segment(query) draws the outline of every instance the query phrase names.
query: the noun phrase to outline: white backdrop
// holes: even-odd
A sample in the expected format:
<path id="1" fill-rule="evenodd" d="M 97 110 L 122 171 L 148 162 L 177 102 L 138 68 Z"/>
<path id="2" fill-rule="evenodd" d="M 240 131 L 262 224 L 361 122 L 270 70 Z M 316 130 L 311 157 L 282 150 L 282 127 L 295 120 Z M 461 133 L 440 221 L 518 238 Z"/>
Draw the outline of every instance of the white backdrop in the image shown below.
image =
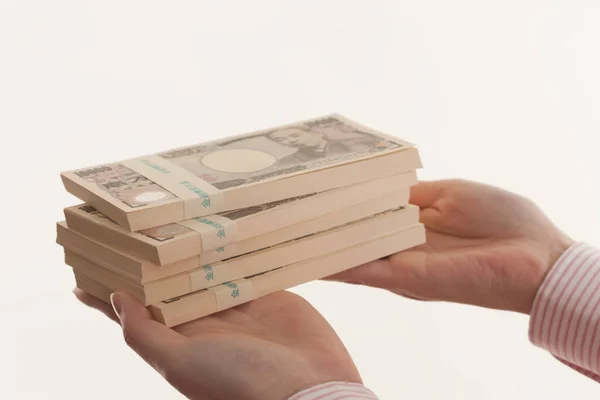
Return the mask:
<path id="1" fill-rule="evenodd" d="M 55 222 L 63 219 L 62 208 L 79 202 L 62 189 L 59 171 L 130 157 L 335 112 L 419 144 L 425 167 L 418 175 L 426 179 L 461 177 L 498 185 L 531 197 L 572 237 L 600 246 L 600 162 L 597 154 L 600 143 L 600 3 L 596 1 L 501 0 L 497 1 L 238 1 L 0 1 L 0 131 L 3 140 L 2 209 L 9 226 L 2 230 L 3 277 L 0 282 L 2 319 L 0 399 L 181 399 L 179 395 L 125 346 L 117 325 L 77 302 L 71 292 L 75 282 L 55 241 Z M 377 290 L 315 281 L 295 289 L 328 318 L 352 354 L 367 385 L 383 399 L 597 399 L 600 386 L 568 368 L 528 342 L 526 316 L 448 304 L 412 302 Z"/>

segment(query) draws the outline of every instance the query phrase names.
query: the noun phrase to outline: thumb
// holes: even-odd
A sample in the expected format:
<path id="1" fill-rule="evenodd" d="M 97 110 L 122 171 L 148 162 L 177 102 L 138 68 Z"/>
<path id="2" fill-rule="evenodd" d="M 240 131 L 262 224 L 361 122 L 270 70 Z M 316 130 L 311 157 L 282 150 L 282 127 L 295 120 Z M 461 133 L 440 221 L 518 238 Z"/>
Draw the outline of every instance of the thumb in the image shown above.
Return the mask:
<path id="1" fill-rule="evenodd" d="M 325 278 L 323 279 L 358 284 L 390 290 L 399 293 L 411 293 L 411 297 L 416 297 L 421 298 L 420 292 L 424 291 L 424 283 L 427 274 L 423 273 L 426 256 L 420 251 L 409 250 L 405 250 L 388 257 L 372 261 L 356 267 Z"/>
<path id="2" fill-rule="evenodd" d="M 415 205 L 422 209 L 433 207 L 437 201 L 444 196 L 445 191 L 447 191 L 449 185 L 448 181 L 426 181 L 420 180 L 417 184 L 412 186 L 410 190 L 410 203 Z"/>
<path id="3" fill-rule="evenodd" d="M 413 300 L 429 300 L 420 296 L 409 289 L 401 279 L 399 279 L 397 267 L 388 259 L 380 259 L 362 265 L 325 278 L 327 280 L 339 281 L 354 284 L 360 284 L 371 287 L 384 289 Z"/>
<path id="4" fill-rule="evenodd" d="M 111 295 L 110 299 L 113 307 L 119 319 L 123 332 L 125 342 L 141 357 L 158 371 L 162 374 L 174 361 L 175 350 L 186 341 L 185 337 L 153 319 L 148 309 L 143 305 L 133 296 L 124 292 L 116 292 Z"/>
<path id="5" fill-rule="evenodd" d="M 363 285 L 381 288 L 390 288 L 395 286 L 394 279 L 394 275 L 392 271 L 392 265 L 388 259 L 378 259 L 351 269 L 326 277 L 324 280 L 338 281 L 343 282 Z"/>

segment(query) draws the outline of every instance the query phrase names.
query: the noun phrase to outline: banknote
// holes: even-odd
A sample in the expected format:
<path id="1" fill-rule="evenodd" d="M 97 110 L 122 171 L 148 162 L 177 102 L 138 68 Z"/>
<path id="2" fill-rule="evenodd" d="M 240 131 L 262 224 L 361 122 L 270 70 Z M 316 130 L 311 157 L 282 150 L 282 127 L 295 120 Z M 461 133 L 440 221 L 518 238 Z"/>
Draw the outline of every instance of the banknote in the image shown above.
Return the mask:
<path id="1" fill-rule="evenodd" d="M 374 220 L 383 216 L 396 214 L 397 217 L 401 211 L 408 208 L 403 206 L 399 206 L 388 210 L 383 211 L 352 221 L 333 227 L 314 232 L 280 243 L 248 253 L 235 256 L 224 260 L 216 264 L 206 265 L 202 267 L 207 274 L 211 274 L 215 265 L 226 263 L 229 269 L 238 260 L 243 260 L 268 251 L 277 251 L 289 244 L 301 242 L 311 237 L 317 237 L 334 232 L 343 232 L 344 228 L 348 228 L 352 226 L 361 227 L 361 224 L 370 220 Z M 248 279 L 272 272 L 298 262 L 302 262 L 303 257 L 297 254 L 293 260 L 278 266 L 272 269 L 269 269 L 242 277 Z M 162 301 L 168 303 L 176 301 L 201 292 L 201 290 L 166 300 Z M 317 256 L 305 258 L 304 260 L 314 259 L 323 256 L 318 254 Z M 411 205 L 410 209 L 417 210 L 417 207 Z M 418 220 L 418 214 L 414 213 L 415 220 Z M 204 279 L 212 280 L 212 276 L 209 276 Z M 211 290 L 211 287 L 203 290 Z M 333 251 L 340 251 L 339 248 Z M 407 226 L 413 226 L 412 223 Z"/>
<path id="2" fill-rule="evenodd" d="M 258 132 L 239 135 L 198 145 L 180 148 L 158 154 L 217 188 L 223 190 L 279 178 L 302 172 L 307 172 L 332 166 L 407 146 L 412 144 L 367 129 L 336 115 L 332 115 Z M 172 200 L 176 196 L 147 178 L 118 163 L 104 165 L 75 171 L 75 175 L 91 183 L 133 209 Z"/>
<path id="3" fill-rule="evenodd" d="M 292 202 L 296 201 L 316 195 L 316 192 L 311 194 L 303 195 L 250 207 L 218 213 L 216 214 L 232 220 L 235 220 L 257 214 L 283 205 Z M 167 241 L 188 233 L 193 232 L 190 228 L 177 223 L 173 223 L 146 229 L 137 232 L 159 242 Z M 86 204 L 78 207 L 78 209 L 94 217 L 105 219 L 115 224 L 117 223 L 97 210 L 91 205 Z"/>

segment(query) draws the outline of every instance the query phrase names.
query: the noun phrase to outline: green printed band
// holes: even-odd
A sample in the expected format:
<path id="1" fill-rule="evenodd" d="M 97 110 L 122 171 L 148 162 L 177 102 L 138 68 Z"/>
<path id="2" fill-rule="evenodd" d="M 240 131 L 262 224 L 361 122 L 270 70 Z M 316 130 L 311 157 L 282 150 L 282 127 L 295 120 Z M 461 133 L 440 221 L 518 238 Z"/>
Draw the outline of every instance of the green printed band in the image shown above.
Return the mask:
<path id="1" fill-rule="evenodd" d="M 232 289 L 231 292 L 231 297 L 239 297 L 240 293 L 239 292 L 239 287 L 234 283 L 225 283 L 225 285 Z"/>
<path id="2" fill-rule="evenodd" d="M 211 215 L 206 217 L 197 217 L 187 221 L 178 222 L 182 225 L 199 233 L 201 237 L 202 252 L 216 250 L 223 253 L 225 246 L 237 240 L 237 226 L 236 222 L 220 215 Z"/>
<path id="3" fill-rule="evenodd" d="M 228 282 L 222 285 L 212 288 L 214 293 L 218 311 L 223 310 L 250 301 L 254 299 L 253 287 L 251 281 L 246 279 L 239 279 L 232 282 Z"/>
<path id="4" fill-rule="evenodd" d="M 189 181 L 183 181 L 179 183 L 192 192 L 196 194 L 201 198 L 202 198 L 202 206 L 206 208 L 210 208 L 211 204 L 211 200 L 209 195 L 206 192 L 190 183 Z"/>
<path id="5" fill-rule="evenodd" d="M 210 281 L 214 279 L 214 273 L 213 269 L 211 265 L 206 265 L 202 267 L 205 272 L 205 279 L 208 281 Z"/>
<path id="6" fill-rule="evenodd" d="M 204 265 L 194 270 L 190 271 L 189 275 L 190 277 L 191 290 L 194 291 L 200 290 L 221 284 L 230 280 L 232 280 L 231 269 L 227 267 L 227 262 L 219 262 L 217 263 Z"/>
<path id="7" fill-rule="evenodd" d="M 163 174 L 167 174 L 172 172 L 171 171 L 164 167 L 147 159 L 144 159 L 140 160 L 140 162 L 146 165 Z"/>
<path id="8" fill-rule="evenodd" d="M 123 165 L 145 177 L 170 192 L 178 198 L 183 201 L 183 219 L 187 220 L 192 218 L 214 214 L 223 210 L 224 205 L 222 192 L 218 189 L 192 173 L 172 162 L 157 155 L 150 155 L 119 162 Z"/>

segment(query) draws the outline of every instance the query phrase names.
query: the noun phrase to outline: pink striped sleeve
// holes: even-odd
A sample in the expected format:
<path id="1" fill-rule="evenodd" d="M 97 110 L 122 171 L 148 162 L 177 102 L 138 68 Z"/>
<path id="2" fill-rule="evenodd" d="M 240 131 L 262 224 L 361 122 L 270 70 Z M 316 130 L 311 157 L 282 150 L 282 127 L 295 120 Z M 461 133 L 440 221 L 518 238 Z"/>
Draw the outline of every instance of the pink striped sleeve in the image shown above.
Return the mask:
<path id="1" fill-rule="evenodd" d="M 535 345 L 547 350 L 564 363 L 600 383 L 600 250 L 584 243 L 576 243 L 563 253 L 552 268 L 539 289 L 533 304 L 529 327 L 529 339 Z"/>
<path id="2" fill-rule="evenodd" d="M 329 383 L 320 384 L 302 391 L 292 396 L 287 400 L 369 400 L 378 400 L 377 396 L 363 385 L 357 383 L 341 382 L 327 382 Z"/>

